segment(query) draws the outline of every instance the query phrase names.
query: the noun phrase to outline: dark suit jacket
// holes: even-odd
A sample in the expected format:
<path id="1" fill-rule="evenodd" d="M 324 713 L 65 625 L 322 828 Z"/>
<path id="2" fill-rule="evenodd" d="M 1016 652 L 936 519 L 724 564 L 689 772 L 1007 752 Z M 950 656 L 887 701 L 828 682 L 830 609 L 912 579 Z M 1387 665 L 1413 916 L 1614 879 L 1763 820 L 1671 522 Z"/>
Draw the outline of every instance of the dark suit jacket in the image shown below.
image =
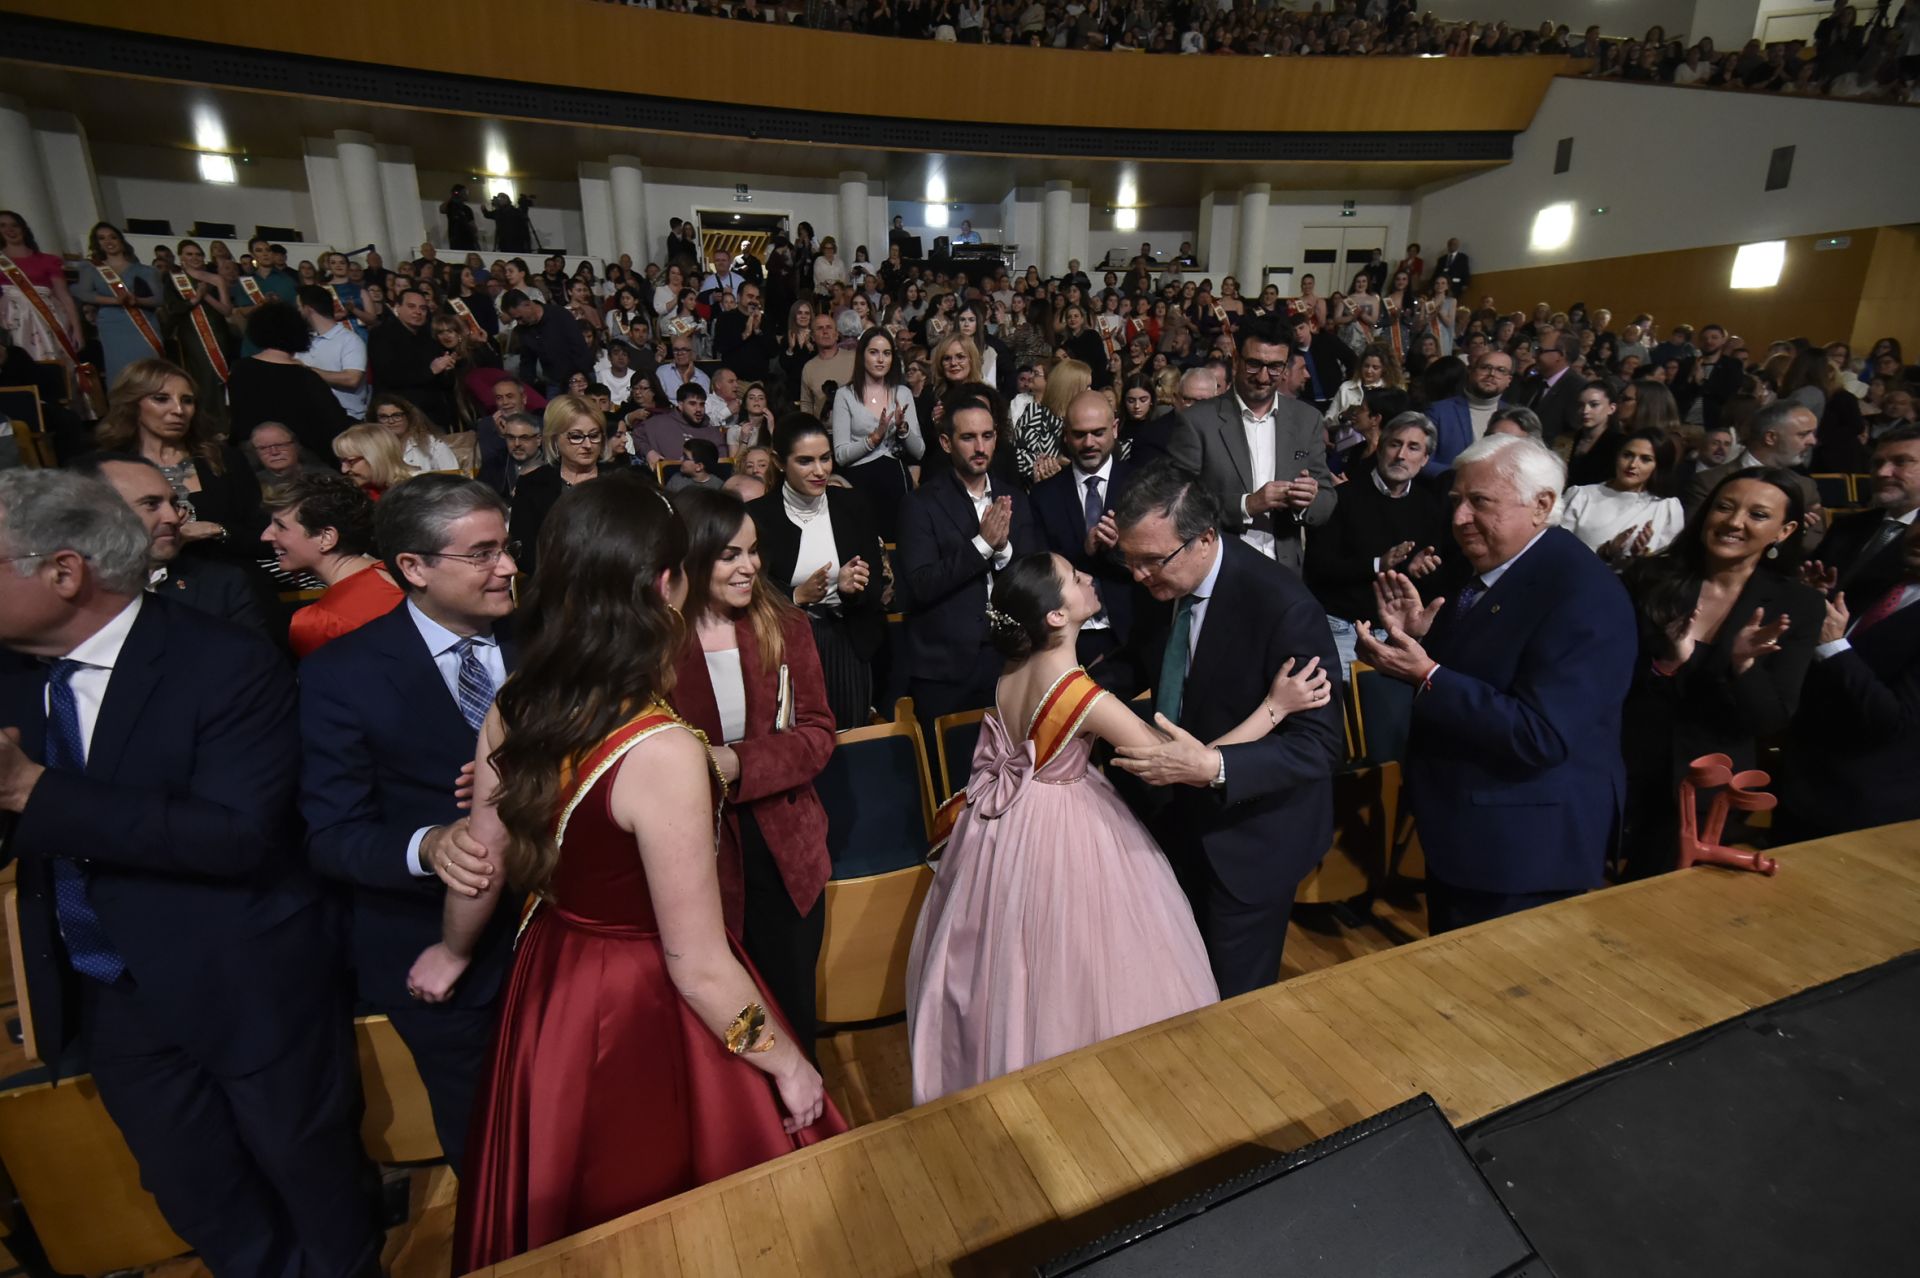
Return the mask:
<path id="1" fill-rule="evenodd" d="M 971 501 L 956 473 L 936 466 L 922 484 L 907 495 L 901 505 L 899 540 L 895 554 L 896 602 L 907 614 L 908 668 L 913 678 L 953 681 L 967 678 L 988 642 L 985 612 L 989 601 L 987 582 L 992 566 L 973 543 L 980 526 Z M 1044 549 L 1026 495 L 1015 486 L 995 484 L 993 494 L 1012 496 L 1011 557 L 1015 558 Z"/>
<path id="2" fill-rule="evenodd" d="M 300 755 L 293 672 L 280 654 L 255 634 L 160 596 L 145 596 L 111 676 L 92 736 L 85 773 L 51 769 L 42 776 L 6 843 L 4 857 L 19 861 L 20 942 L 41 1055 L 52 1063 L 77 1033 L 76 982 L 58 933 L 48 857 L 75 857 L 87 872 L 89 898 L 157 1027 L 222 1075 L 247 1073 L 276 1059 L 319 1016 L 334 1015 L 337 977 L 333 939 L 320 890 L 301 856 L 295 798 Z M 0 725 L 18 727 L 28 757 L 44 760 L 46 666 L 35 663 L 0 672 Z"/>
<path id="3" fill-rule="evenodd" d="M 1433 402 L 1426 410 L 1436 429 L 1437 443 L 1432 457 L 1424 468 L 1426 475 L 1438 475 L 1450 469 L 1456 457 L 1474 442 L 1470 404 L 1466 397 L 1461 395 Z M 1495 410 L 1504 405 L 1504 399 Z"/>
<path id="4" fill-rule="evenodd" d="M 1349 346 L 1330 333 L 1322 332 L 1312 337 L 1307 354 L 1312 362 L 1312 371 L 1319 375 L 1321 395 L 1313 396 L 1311 379 L 1301 393 L 1303 398 L 1311 398 L 1322 405 L 1330 401 L 1344 382 L 1352 378 L 1358 359 Z"/>
<path id="5" fill-rule="evenodd" d="M 1570 437 L 1579 434 L 1579 397 L 1588 382 L 1570 367 L 1550 389 L 1544 380 L 1530 380 L 1527 385 L 1525 402 L 1541 419 L 1545 443 L 1551 444 L 1564 436 Z"/>
<path id="6" fill-rule="evenodd" d="M 1035 487 L 1029 495 L 1045 548 L 1066 558 L 1078 570 L 1091 574 L 1118 643 L 1125 643 L 1131 627 L 1134 590 L 1132 577 L 1114 550 L 1093 558 L 1085 550 L 1086 519 L 1084 476 L 1070 463 L 1065 469 Z M 1124 486 L 1134 469 L 1130 463 L 1114 456 L 1108 482 L 1102 486 L 1103 509 L 1113 511 L 1115 493 Z"/>
<path id="7" fill-rule="evenodd" d="M 1141 424 L 1124 428 L 1123 437 L 1129 447 L 1128 464 L 1136 470 L 1144 467 L 1161 458 L 1171 458 L 1175 450 L 1174 439 L 1176 434 L 1192 430 L 1176 412 L 1168 411 Z"/>
<path id="8" fill-rule="evenodd" d="M 1284 661 L 1316 657 L 1335 680 L 1334 696 L 1326 707 L 1292 714 L 1263 739 L 1222 748 L 1227 780 L 1222 790 L 1179 786 L 1160 793 L 1152 827 L 1168 851 L 1202 854 L 1234 897 L 1252 906 L 1290 900 L 1299 882 L 1326 854 L 1332 839 L 1332 775 L 1345 756 L 1338 678 L 1340 667 L 1324 613 L 1298 577 L 1228 536 L 1219 543 L 1224 559 L 1209 602 L 1182 699 L 1181 727 L 1206 742 L 1239 725 L 1263 698 Z M 1174 605 L 1142 594 L 1128 645 L 1097 664 L 1093 672 L 1102 685 L 1127 698 L 1147 688 L 1157 700 L 1160 671 L 1171 632 Z"/>
<path id="9" fill-rule="evenodd" d="M 1837 515 L 1821 545 L 1821 561 L 1839 573 L 1838 589 L 1846 594 L 1848 606 L 1855 616 L 1861 615 L 1884 595 L 1904 574 L 1903 534 L 1894 536 L 1870 556 L 1862 554 L 1889 517 L 1877 508 Z"/>
<path id="10" fill-rule="evenodd" d="M 1728 400 L 1738 393 L 1744 376 L 1744 369 L 1740 361 L 1730 357 L 1723 351 L 1704 381 L 1696 385 L 1693 380 L 1694 367 L 1699 363 L 1698 357 L 1683 360 L 1672 386 L 1677 407 L 1684 418 L 1697 398 L 1701 402 L 1703 429 L 1710 430 L 1718 425 L 1721 412 Z"/>
<path id="11" fill-rule="evenodd" d="M 1812 663 L 1786 748 L 1775 841 L 1811 838 L 1920 818 L 1920 737 L 1911 726 L 1920 718 L 1920 607 L 1911 604 L 1854 638 L 1850 649 Z"/>
<path id="12" fill-rule="evenodd" d="M 374 392 L 400 394 L 419 407 L 435 424 L 446 427 L 454 424 L 453 402 L 440 376 L 432 371 L 432 362 L 446 353 L 432 333 L 430 323 L 412 331 L 396 316 L 390 315 L 374 326 L 369 335 L 368 350 L 370 382 Z"/>
<path id="13" fill-rule="evenodd" d="M 740 826 L 742 810 L 752 816 L 771 853 L 797 912 L 805 917 L 816 905 L 833 870 L 827 844 L 827 816 L 813 784 L 835 747 L 835 722 L 809 620 L 797 608 L 784 615 L 782 664 L 788 669 L 793 722 L 785 731 L 775 731 L 780 666 L 764 669 L 752 624 L 744 619 L 735 624 L 746 709 L 746 736 L 731 744 L 740 759 L 740 776 L 730 789 L 723 819 L 719 874 L 729 925 L 738 928 L 744 895 L 741 861 Z M 698 636 L 690 628 L 679 658 L 672 706 L 715 745 L 725 741 L 711 678 Z"/>
<path id="14" fill-rule="evenodd" d="M 1289 510 L 1263 512 L 1249 521 L 1242 513 L 1242 501 L 1254 487 L 1251 456 L 1236 394 L 1232 392 L 1196 404 L 1179 414 L 1192 429 L 1176 433 L 1171 442 L 1173 461 L 1196 473 L 1221 502 L 1227 531 L 1238 534 L 1254 528 L 1276 534 L 1276 561 L 1298 573 L 1302 559 L 1301 525 L 1318 526 L 1330 519 L 1336 499 L 1331 472 L 1327 464 L 1323 419 L 1310 405 L 1283 395 L 1276 397 L 1272 418 L 1276 438 L 1274 479 L 1285 481 L 1306 469 L 1321 485 L 1302 522 Z"/>
<path id="15" fill-rule="evenodd" d="M 1571 533 L 1549 528 L 1462 618 L 1450 598 L 1423 643 L 1440 668 L 1427 689 L 1416 696 L 1405 764 L 1407 790 L 1432 875 L 1450 885 L 1496 893 L 1530 893 L 1597 887 L 1620 820 L 1625 780 L 1620 744 L 1621 709 L 1634 671 L 1636 647 L 1633 607 L 1611 571 Z"/>
<path id="16" fill-rule="evenodd" d="M 1433 278 L 1444 276 L 1449 279 L 1452 285 L 1452 293 L 1457 299 L 1471 282 L 1471 273 L 1469 256 L 1464 251 L 1454 253 L 1442 253 L 1436 263 Z"/>
<path id="17" fill-rule="evenodd" d="M 406 853 L 414 831 L 460 819 L 452 788 L 461 768 L 475 759 L 476 734 L 459 712 L 405 604 L 318 649 L 300 668 L 300 727 L 306 750 L 301 779 L 301 809 L 308 825 L 307 852 L 315 871 L 348 887 L 351 903 L 350 944 L 361 998 L 380 1007 L 408 1007 L 406 979 L 415 958 L 440 938 L 445 889 L 438 877 L 411 874 Z M 474 965 L 456 988 L 452 1001 L 456 1006 L 481 1007 L 490 1003 L 504 970 L 518 911 L 504 908 L 497 911 Z M 510 672 L 516 655 L 508 628 L 501 627 L 501 652 Z"/>
<path id="18" fill-rule="evenodd" d="M 153 591 L 197 610 L 237 624 L 261 637 L 284 643 L 286 636 L 284 621 L 280 624 L 277 636 L 270 632 L 267 617 L 279 614 L 262 595 L 257 579 L 245 569 L 216 560 L 180 558 L 169 566 L 168 574 Z"/>
<path id="19" fill-rule="evenodd" d="M 858 655 L 870 662 L 885 642 L 884 584 L 882 578 L 883 549 L 865 501 L 855 491 L 828 486 L 825 496 L 840 564 L 857 557 L 865 560 L 870 572 L 869 587 L 858 596 L 842 599 L 841 610 Z M 773 491 L 746 506 L 759 538 L 762 575 L 790 599 L 801 541 L 800 528 L 787 517 L 778 484 Z"/>

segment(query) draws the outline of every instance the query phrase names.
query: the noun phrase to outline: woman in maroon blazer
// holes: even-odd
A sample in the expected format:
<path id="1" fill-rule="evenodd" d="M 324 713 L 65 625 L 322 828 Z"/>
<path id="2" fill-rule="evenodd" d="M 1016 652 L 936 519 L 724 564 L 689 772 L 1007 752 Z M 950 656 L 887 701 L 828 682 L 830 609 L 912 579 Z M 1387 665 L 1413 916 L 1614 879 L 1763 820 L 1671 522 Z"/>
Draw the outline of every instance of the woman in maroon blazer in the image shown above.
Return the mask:
<path id="1" fill-rule="evenodd" d="M 815 1034 L 815 971 L 824 931 L 823 889 L 831 873 L 826 814 L 812 784 L 834 748 L 834 722 L 808 617 L 768 584 L 760 569 L 756 527 L 738 498 L 720 491 L 691 489 L 674 495 L 672 504 L 688 529 L 686 620 L 688 632 L 671 701 L 680 715 L 704 733 L 729 788 L 719 839 L 719 873 L 725 916 L 785 1015 L 799 1045 L 812 1058 Z"/>

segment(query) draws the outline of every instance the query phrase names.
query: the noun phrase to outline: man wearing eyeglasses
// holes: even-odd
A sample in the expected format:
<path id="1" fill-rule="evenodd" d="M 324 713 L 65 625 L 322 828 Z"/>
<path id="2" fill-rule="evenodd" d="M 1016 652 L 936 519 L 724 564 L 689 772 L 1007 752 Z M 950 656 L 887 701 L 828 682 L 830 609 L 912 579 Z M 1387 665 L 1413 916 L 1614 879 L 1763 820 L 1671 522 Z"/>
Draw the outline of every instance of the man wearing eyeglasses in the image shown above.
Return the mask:
<path id="1" fill-rule="evenodd" d="M 1223 507 L 1223 526 L 1259 553 L 1299 573 L 1302 559 L 1302 527 L 1323 525 L 1332 515 L 1335 499 L 1321 416 L 1309 405 L 1280 393 L 1291 369 L 1295 339 L 1277 319 L 1262 316 L 1237 329 L 1232 392 L 1197 404 L 1179 413 L 1187 429 L 1176 431 L 1169 443 L 1170 459 L 1199 476 Z"/>
<path id="2" fill-rule="evenodd" d="M 445 879 L 473 883 L 493 867 L 468 832 L 457 791 L 469 792 L 478 729 L 517 656 L 508 626 L 516 564 L 503 500 L 484 483 L 427 473 L 392 491 L 376 511 L 376 530 L 388 573 L 405 591 L 406 603 L 315 653 L 301 668 L 300 712 L 304 752 L 300 797 L 314 869 L 351 887 L 350 942 L 360 1001 L 386 1013 L 411 1052 L 425 1085 L 441 1147 L 457 1173 L 461 1166 L 468 1116 L 491 1031 L 492 1008 L 506 967 L 516 910 L 503 910 L 450 1002 L 428 1006 L 409 996 L 408 974 L 416 957 L 439 938 Z"/>
<path id="3" fill-rule="evenodd" d="M 1206 484 L 1164 459 L 1140 470 L 1120 493 L 1113 512 L 1119 555 L 1149 599 L 1137 600 L 1128 642 L 1091 669 L 1098 681 L 1124 698 L 1151 689 L 1157 726 L 1169 739 L 1159 746 L 1122 748 L 1115 764 L 1157 791 L 1134 796 L 1186 889 L 1223 999 L 1276 982 L 1295 888 L 1328 850 L 1332 836 L 1332 774 L 1346 754 L 1339 699 L 1341 672 L 1326 615 L 1301 581 L 1238 539 L 1222 537 L 1220 504 Z M 1281 718 L 1259 741 L 1216 748 L 1206 746 L 1255 711 L 1285 666 L 1297 671 L 1316 659 L 1331 679 L 1324 702 Z"/>
<path id="4" fill-rule="evenodd" d="M 1476 357 L 1470 367 L 1468 385 L 1462 394 L 1434 402 L 1427 411 L 1437 431 L 1437 445 L 1425 468 L 1425 474 L 1436 475 L 1450 468 L 1456 456 L 1487 433 L 1496 411 L 1502 407 L 1512 386 L 1514 371 L 1513 357 L 1498 346 L 1492 346 Z"/>

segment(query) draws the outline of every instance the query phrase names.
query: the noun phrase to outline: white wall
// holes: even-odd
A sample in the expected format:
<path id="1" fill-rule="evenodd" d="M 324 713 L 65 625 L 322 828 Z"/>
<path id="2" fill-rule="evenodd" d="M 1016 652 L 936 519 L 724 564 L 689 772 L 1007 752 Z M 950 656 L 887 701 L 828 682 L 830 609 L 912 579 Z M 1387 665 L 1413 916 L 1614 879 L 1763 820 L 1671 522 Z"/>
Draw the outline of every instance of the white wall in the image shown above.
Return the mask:
<path id="1" fill-rule="evenodd" d="M 306 175 L 300 162 L 263 158 L 237 167 L 238 181 L 233 185 L 210 184 L 199 179 L 195 154 L 182 150 L 100 143 L 93 148 L 103 219 L 121 224 L 129 217 L 169 219 L 177 236 L 186 237 L 197 220 L 235 223 L 240 238 L 250 237 L 255 224 L 298 228 L 304 238 L 317 239 L 313 203 L 307 193 Z"/>
<path id="2" fill-rule="evenodd" d="M 1577 37 L 1588 25 L 1598 25 L 1603 35 L 1641 37 L 1651 25 L 1662 25 L 1670 38 L 1689 30 L 1694 8 L 1693 0 L 1556 0 L 1543 4 L 1538 0 L 1430 0 L 1420 7 L 1446 22 L 1506 22 L 1511 29 L 1536 30 L 1545 20 L 1567 25 Z"/>
<path id="3" fill-rule="evenodd" d="M 1519 268 L 1920 221 L 1920 189 L 1909 157 L 1920 155 L 1920 111 L 1902 107 L 1556 78 L 1531 128 L 1516 138 L 1512 164 L 1445 186 L 1422 189 L 1414 205 L 1413 235 L 1432 250 L 1458 235 L 1477 272 Z M 1573 239 L 1558 251 L 1534 252 L 1529 245 L 1532 221 L 1543 205 L 1571 201 L 1576 211 Z M 1784 144 L 1796 146 L 1791 185 L 1782 191 L 1764 191 L 1770 153 Z M 1552 172 L 1557 140 L 1574 137 L 1571 170 L 1556 177 Z"/>
<path id="4" fill-rule="evenodd" d="M 1409 239 L 1413 204 L 1404 192 L 1298 192 L 1274 191 L 1269 209 L 1265 264 L 1270 268 L 1291 268 L 1296 277 L 1301 273 L 1301 231 L 1303 227 L 1385 226 L 1388 261 L 1397 261 Z M 1350 280 L 1318 282 L 1321 294 L 1344 291 Z M 1353 217 L 1342 217 L 1342 204 L 1350 199 L 1356 203 Z M 1244 292 L 1258 292 L 1249 288 L 1242 282 Z"/>

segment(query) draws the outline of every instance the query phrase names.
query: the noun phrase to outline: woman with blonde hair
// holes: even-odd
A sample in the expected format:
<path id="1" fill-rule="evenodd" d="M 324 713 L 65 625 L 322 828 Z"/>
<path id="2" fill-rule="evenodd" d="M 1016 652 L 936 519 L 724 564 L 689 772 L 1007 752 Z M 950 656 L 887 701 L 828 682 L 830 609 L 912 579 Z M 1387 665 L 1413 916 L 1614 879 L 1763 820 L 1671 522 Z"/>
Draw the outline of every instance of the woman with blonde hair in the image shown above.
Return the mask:
<path id="1" fill-rule="evenodd" d="M 1092 370 L 1086 363 L 1073 359 L 1062 359 L 1048 372 L 1044 392 L 1013 427 L 1016 466 L 1021 479 L 1029 485 L 1043 481 L 1058 472 L 1066 463 L 1064 452 L 1064 427 L 1068 408 L 1074 398 L 1092 385 Z"/>
<path id="2" fill-rule="evenodd" d="M 571 488 L 619 470 L 651 476 L 654 471 L 645 467 L 630 467 L 612 458 L 612 434 L 599 410 L 583 396 L 566 393 L 548 402 L 543 421 L 543 452 L 548 464 L 525 475 L 516 487 L 510 522 L 510 536 L 523 548 L 516 558 L 524 573 L 531 574 L 536 570 L 540 530 L 560 497 Z"/>
<path id="3" fill-rule="evenodd" d="M 413 473 L 460 470 L 460 464 L 452 449 L 435 431 L 426 415 L 407 398 L 393 393 L 382 393 L 374 397 L 369 410 L 370 418 L 390 432 L 401 446 L 403 462 Z"/>
<path id="4" fill-rule="evenodd" d="M 943 399 L 952 389 L 967 383 L 981 381 L 981 360 L 977 349 L 969 339 L 955 331 L 948 334 L 933 348 L 930 362 L 933 370 L 936 401 Z"/>
<path id="5" fill-rule="evenodd" d="M 349 427 L 334 439 L 332 446 L 344 474 L 371 499 L 377 501 L 383 494 L 417 473 L 406 463 L 400 439 L 386 427 L 374 422 L 364 422 Z"/>
<path id="6" fill-rule="evenodd" d="M 242 561 L 265 522 L 257 478 L 239 450 L 212 436 L 198 412 L 198 389 L 187 371 L 164 359 L 136 360 L 124 368 L 112 386 L 107 413 L 95 429 L 94 442 L 100 451 L 137 454 L 154 463 L 168 480 L 186 515 L 181 533 L 185 543 L 217 542 L 230 557 Z"/>

